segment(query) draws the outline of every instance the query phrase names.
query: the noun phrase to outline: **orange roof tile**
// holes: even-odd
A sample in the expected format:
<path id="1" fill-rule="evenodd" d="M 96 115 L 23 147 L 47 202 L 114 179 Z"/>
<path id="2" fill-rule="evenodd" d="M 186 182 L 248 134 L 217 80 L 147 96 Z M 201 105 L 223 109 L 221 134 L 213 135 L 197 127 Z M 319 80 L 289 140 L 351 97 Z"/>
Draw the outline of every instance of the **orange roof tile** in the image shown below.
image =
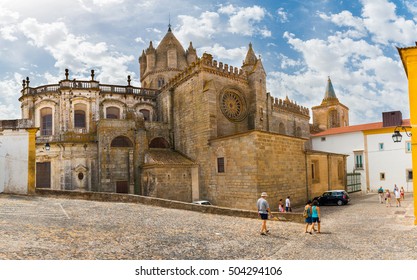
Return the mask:
<path id="1" fill-rule="evenodd" d="M 379 129 L 383 128 L 383 122 L 377 122 L 373 123 L 363 124 L 358 125 L 342 127 L 333 128 L 311 135 L 313 137 L 317 137 L 321 136 L 338 134 L 354 132 L 365 131 L 370 130 Z M 408 126 L 410 125 L 410 121 L 409 119 L 405 119 L 402 123 L 403 126 Z"/>

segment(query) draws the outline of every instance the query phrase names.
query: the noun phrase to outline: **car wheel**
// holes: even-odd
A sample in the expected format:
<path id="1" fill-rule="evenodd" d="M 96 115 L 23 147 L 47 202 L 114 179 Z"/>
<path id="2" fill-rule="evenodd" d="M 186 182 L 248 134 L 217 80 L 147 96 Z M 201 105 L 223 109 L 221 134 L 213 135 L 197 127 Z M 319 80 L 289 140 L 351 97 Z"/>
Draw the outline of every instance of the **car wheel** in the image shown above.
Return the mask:
<path id="1" fill-rule="evenodd" d="M 342 200 L 338 200 L 337 203 L 338 207 L 339 206 L 343 205 L 343 201 Z"/>

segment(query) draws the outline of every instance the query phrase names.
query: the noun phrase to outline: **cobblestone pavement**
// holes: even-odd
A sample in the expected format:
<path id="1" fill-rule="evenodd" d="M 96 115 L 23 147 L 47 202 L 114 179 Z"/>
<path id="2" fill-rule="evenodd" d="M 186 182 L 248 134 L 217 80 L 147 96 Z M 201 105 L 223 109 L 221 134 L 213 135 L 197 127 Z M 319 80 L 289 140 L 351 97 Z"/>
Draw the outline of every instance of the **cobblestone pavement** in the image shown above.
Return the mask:
<path id="1" fill-rule="evenodd" d="M 322 234 L 304 234 L 304 225 L 295 223 L 274 221 L 267 222 L 272 234 L 268 236 L 259 235 L 260 220 L 208 214 L 136 204 L 103 202 L 36 197 L 0 195 L 0 259 L 39 259 L 43 260 L 58 259 L 68 260 L 77 259 L 167 259 L 171 260 L 180 259 L 299 259 L 417 259 L 417 226 L 413 225 L 413 208 L 411 195 L 407 194 L 402 207 L 387 207 L 378 203 L 377 195 L 354 195 L 351 204 L 344 206 L 330 206 L 322 207 Z"/>

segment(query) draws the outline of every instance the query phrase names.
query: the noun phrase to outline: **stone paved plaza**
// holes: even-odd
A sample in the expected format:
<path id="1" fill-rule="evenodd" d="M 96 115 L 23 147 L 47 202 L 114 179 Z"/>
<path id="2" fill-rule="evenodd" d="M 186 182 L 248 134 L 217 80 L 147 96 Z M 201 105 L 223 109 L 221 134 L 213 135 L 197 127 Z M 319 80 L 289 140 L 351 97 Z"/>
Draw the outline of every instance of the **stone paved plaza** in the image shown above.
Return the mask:
<path id="1" fill-rule="evenodd" d="M 353 195 L 351 204 L 342 207 L 334 206 L 322 207 L 322 234 L 304 234 L 304 225 L 296 223 L 273 221 L 268 222 L 272 234 L 268 236 L 259 235 L 261 220 L 208 214 L 183 210 L 169 209 L 139 204 L 103 202 L 50 198 L 37 196 L 30 197 L 20 196 L 0 195 L 0 259 L 39 259 L 43 260 L 60 259 L 68 260 L 79 259 L 97 259 L 102 260 L 113 259 L 192 259 L 196 260 L 207 259 L 318 259 L 417 259 L 417 226 L 413 225 L 413 208 L 411 194 L 406 194 L 406 198 L 401 208 L 389 207 L 378 203 L 376 194 L 368 195 Z"/>

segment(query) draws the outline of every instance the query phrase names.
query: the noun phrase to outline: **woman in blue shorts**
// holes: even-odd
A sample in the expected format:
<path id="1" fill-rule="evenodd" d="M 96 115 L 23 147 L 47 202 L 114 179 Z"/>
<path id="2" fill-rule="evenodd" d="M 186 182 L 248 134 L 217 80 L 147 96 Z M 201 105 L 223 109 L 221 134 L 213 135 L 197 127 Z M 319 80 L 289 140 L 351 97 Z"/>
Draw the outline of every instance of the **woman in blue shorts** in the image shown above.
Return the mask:
<path id="1" fill-rule="evenodd" d="M 316 200 L 313 201 L 312 212 L 312 229 L 314 229 L 315 222 L 316 224 L 317 222 L 317 233 L 320 233 L 320 207 L 318 205 L 318 201 Z"/>

